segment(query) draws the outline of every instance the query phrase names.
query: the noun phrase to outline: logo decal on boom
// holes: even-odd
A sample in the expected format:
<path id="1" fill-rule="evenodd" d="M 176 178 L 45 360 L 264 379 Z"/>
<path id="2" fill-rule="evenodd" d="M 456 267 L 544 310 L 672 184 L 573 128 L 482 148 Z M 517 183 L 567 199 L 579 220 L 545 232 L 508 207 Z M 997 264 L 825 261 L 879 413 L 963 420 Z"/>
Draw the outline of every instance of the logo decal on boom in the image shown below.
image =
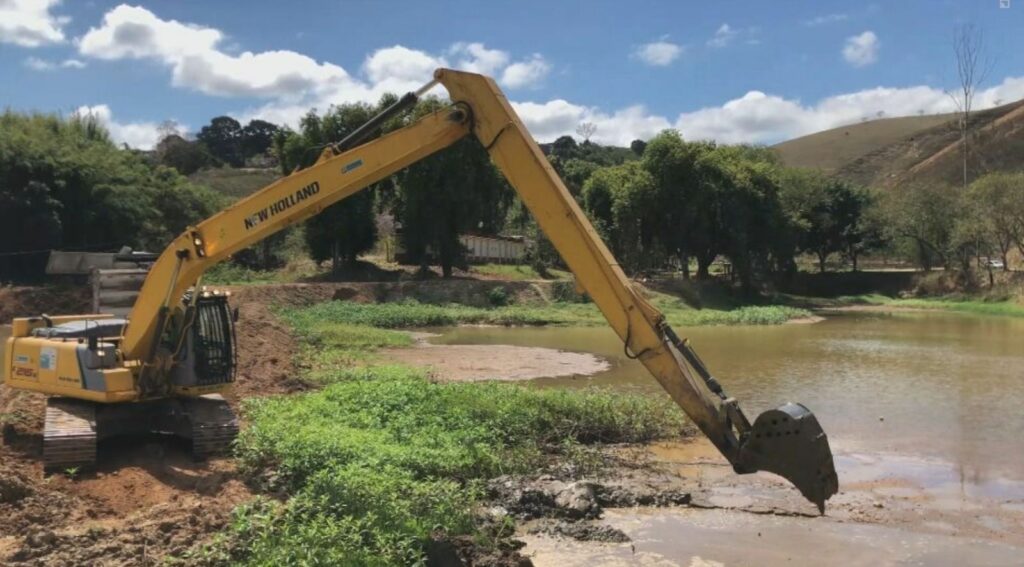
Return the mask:
<path id="1" fill-rule="evenodd" d="M 245 230 L 249 230 L 261 224 L 276 215 L 290 208 L 296 204 L 318 193 L 320 189 L 319 183 L 314 181 L 290 195 L 258 211 L 244 219 Z"/>

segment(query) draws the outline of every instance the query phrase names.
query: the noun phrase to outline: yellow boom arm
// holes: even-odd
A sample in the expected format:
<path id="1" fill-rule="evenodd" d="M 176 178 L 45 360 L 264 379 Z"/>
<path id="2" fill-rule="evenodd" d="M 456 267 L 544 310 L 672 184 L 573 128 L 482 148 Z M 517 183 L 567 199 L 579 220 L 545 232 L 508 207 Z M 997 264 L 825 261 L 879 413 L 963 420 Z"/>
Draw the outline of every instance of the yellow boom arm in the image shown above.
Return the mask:
<path id="1" fill-rule="evenodd" d="M 310 217 L 328 206 L 473 133 L 519 195 L 582 286 L 623 342 L 629 356 L 637 358 L 739 472 L 772 471 L 787 478 L 820 507 L 838 488 L 827 439 L 813 415 L 805 407 L 793 403 L 763 414 L 751 426 L 733 398 L 728 398 L 687 343 L 676 336 L 659 312 L 636 291 L 494 82 L 485 76 L 440 68 L 434 78 L 446 88 L 454 104 L 407 127 L 343 152 L 327 151 L 316 164 L 276 182 L 187 231 L 170 245 L 152 268 L 130 316 L 122 348 L 125 358 L 143 363 L 143 373 L 169 364 L 160 360 L 155 347 L 174 303 L 215 263 L 289 225 Z"/>

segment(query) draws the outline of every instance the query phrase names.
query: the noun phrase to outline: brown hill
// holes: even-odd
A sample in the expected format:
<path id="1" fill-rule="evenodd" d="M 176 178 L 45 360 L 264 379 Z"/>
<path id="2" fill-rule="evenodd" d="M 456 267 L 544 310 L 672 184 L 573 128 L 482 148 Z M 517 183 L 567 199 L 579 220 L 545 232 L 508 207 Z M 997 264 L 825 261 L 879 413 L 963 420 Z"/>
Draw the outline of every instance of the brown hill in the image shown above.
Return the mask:
<path id="1" fill-rule="evenodd" d="M 911 182 L 961 183 L 962 160 L 956 114 L 936 115 L 883 119 L 827 130 L 778 144 L 774 148 L 786 165 L 819 168 L 859 184 L 886 187 Z M 993 171 L 1016 171 L 1024 169 L 1024 100 L 972 114 L 973 129 L 968 169 L 972 178 Z"/>

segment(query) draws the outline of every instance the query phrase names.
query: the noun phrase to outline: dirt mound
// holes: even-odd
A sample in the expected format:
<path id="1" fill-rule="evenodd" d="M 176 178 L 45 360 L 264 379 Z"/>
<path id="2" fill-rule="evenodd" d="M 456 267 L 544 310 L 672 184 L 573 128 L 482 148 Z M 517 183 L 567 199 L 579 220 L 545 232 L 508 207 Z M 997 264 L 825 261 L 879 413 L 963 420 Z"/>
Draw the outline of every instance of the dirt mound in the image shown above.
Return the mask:
<path id="1" fill-rule="evenodd" d="M 106 565 L 134 565 L 157 564 L 167 555 L 180 556 L 209 540 L 227 525 L 233 507 L 252 497 L 229 460 L 194 463 L 185 448 L 159 439 L 144 444 L 137 440 L 101 443 L 98 471 L 86 474 L 75 471 L 44 477 L 37 461 L 23 459 L 7 450 L 0 451 L 0 545 L 0 562 L 10 565 L 85 565 L 101 561 Z"/>
<path id="2" fill-rule="evenodd" d="M 0 324 L 9 324 L 14 317 L 24 317 L 42 314 L 57 315 L 86 313 L 90 311 L 91 301 L 89 286 L 81 285 L 79 286 L 48 286 L 0 287 Z"/>
<path id="3" fill-rule="evenodd" d="M 249 397 L 276 394 L 285 394 L 308 390 L 310 385 L 300 378 L 293 357 L 297 353 L 298 345 L 286 325 L 273 314 L 267 304 L 261 301 L 258 293 L 240 294 L 233 303 L 239 310 L 239 321 L 236 327 L 236 336 L 238 352 L 238 366 L 236 383 L 226 396 L 235 407 L 240 400 Z"/>

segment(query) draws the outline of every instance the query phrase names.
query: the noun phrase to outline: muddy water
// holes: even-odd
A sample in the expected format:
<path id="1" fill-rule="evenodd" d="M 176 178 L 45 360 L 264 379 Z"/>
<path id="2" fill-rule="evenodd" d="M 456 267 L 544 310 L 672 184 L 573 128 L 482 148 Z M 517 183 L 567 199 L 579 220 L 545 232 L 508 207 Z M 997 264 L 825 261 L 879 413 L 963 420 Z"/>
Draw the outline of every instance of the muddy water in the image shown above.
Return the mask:
<path id="1" fill-rule="evenodd" d="M 524 534 L 527 548 L 537 566 L 604 565 L 968 565 L 1022 565 L 1024 547 L 1024 320 L 935 313 L 844 313 L 815 324 L 772 327 L 721 327 L 684 330 L 729 393 L 738 397 L 751 418 L 764 409 L 789 400 L 803 402 L 815 411 L 832 442 L 842 491 L 829 502 L 828 517 L 813 518 L 814 509 L 775 476 L 765 474 L 736 476 L 707 441 L 651 446 L 654 456 L 697 484 L 691 489 L 701 509 L 609 510 L 600 522 L 621 529 L 633 542 L 626 544 L 585 543 Z M 533 382 L 541 387 L 604 387 L 654 395 L 665 395 L 640 364 L 624 356 L 619 338 L 605 328 L 447 328 L 434 343 L 509 344 L 598 353 L 610 362 L 610 370 L 590 377 L 542 379 Z"/>
<path id="2" fill-rule="evenodd" d="M 736 396 L 751 419 L 760 411 L 788 401 L 799 401 L 814 410 L 837 450 L 886 452 L 936 457 L 954 464 L 967 476 L 978 481 L 1013 473 L 1024 475 L 1024 320 L 936 313 L 863 314 L 842 313 L 815 324 L 797 324 L 772 327 L 721 327 L 682 329 L 730 395 Z M 535 382 L 544 386 L 571 387 L 599 386 L 663 396 L 661 389 L 640 364 L 625 357 L 618 337 L 607 328 L 465 328 L 447 329 L 431 342 L 453 344 L 503 344 L 538 346 L 599 354 L 610 361 L 610 370 L 588 378 L 541 379 Z"/>

